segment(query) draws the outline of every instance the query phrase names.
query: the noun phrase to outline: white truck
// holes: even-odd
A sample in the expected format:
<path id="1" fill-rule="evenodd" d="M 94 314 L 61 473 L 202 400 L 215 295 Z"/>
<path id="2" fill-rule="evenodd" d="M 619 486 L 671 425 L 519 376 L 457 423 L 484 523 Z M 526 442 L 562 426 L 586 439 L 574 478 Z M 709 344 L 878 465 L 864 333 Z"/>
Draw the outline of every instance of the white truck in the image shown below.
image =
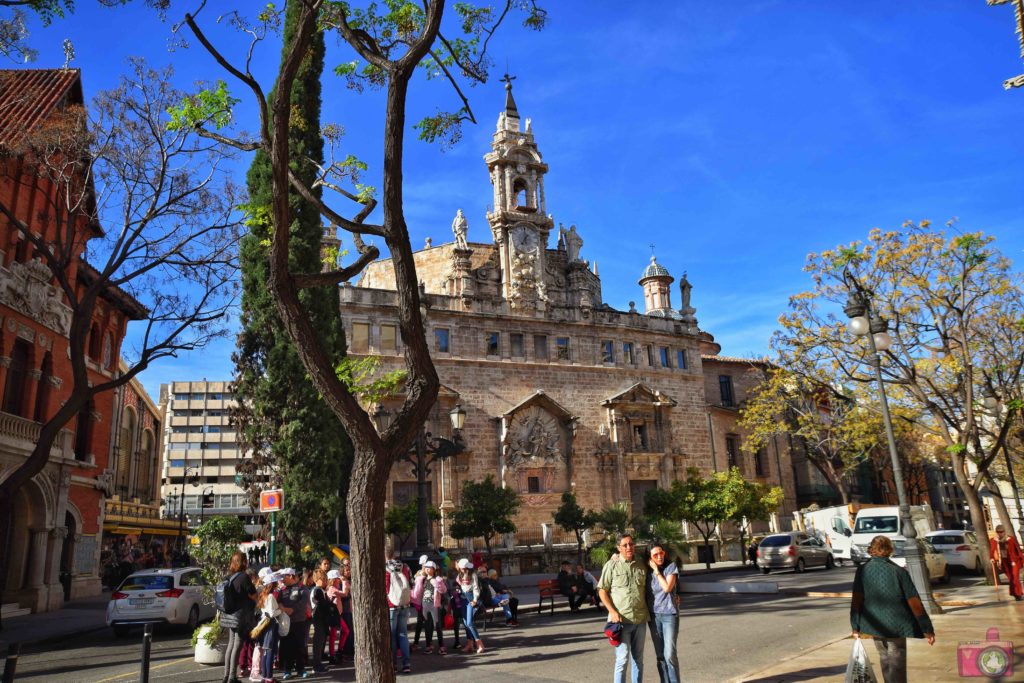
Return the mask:
<path id="1" fill-rule="evenodd" d="M 872 539 L 880 535 L 887 536 L 895 542 L 905 541 L 899 521 L 899 506 L 879 506 L 864 508 L 857 512 L 853 530 L 852 540 L 855 550 L 860 552 L 864 559 L 854 558 L 855 565 L 867 560 L 867 549 Z M 910 506 L 910 515 L 919 539 L 924 539 L 927 533 L 935 530 L 934 516 L 929 505 L 920 505 Z"/>
<path id="2" fill-rule="evenodd" d="M 849 505 L 799 511 L 793 513 L 798 528 L 821 539 L 831 550 L 834 560 L 841 565 L 845 561 L 852 561 L 852 532 L 851 521 L 855 506 Z"/>

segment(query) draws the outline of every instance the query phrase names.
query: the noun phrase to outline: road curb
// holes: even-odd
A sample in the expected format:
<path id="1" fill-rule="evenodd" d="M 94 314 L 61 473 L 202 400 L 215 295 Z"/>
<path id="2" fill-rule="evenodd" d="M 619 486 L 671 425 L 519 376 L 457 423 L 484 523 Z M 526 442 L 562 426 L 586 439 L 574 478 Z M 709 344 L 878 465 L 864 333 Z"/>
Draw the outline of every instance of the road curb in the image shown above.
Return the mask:
<path id="1" fill-rule="evenodd" d="M 28 640 L 17 640 L 0 637 L 0 647 L 7 649 L 12 642 L 19 642 L 22 646 L 35 645 L 48 645 L 60 643 L 68 639 L 93 633 L 105 630 L 110 627 L 104 624 L 99 626 L 84 627 L 70 631 L 49 635 Z M 6 627 L 3 633 L 8 633 Z"/>
<path id="2" fill-rule="evenodd" d="M 791 656 L 782 658 L 772 664 L 747 673 L 729 680 L 729 683 L 741 683 L 755 677 L 758 677 L 784 663 L 798 659 L 824 648 L 847 639 L 853 639 L 849 633 L 844 635 L 827 641 L 811 647 Z"/>

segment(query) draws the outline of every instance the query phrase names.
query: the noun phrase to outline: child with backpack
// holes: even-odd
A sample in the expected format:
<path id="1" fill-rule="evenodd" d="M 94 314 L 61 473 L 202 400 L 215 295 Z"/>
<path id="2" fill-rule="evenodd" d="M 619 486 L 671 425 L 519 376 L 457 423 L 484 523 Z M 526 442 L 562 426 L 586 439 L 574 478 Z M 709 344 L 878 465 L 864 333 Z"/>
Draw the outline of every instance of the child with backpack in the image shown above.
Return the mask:
<path id="1" fill-rule="evenodd" d="M 341 665 L 343 657 L 342 652 L 349 635 L 349 629 L 342 615 L 344 609 L 342 589 L 342 573 L 337 570 L 330 570 L 327 574 L 328 584 L 327 595 L 334 607 L 334 612 L 338 617 L 331 622 L 328 640 L 328 648 L 331 663 Z M 337 655 L 334 651 L 337 643 Z"/>
<path id="2" fill-rule="evenodd" d="M 408 609 L 411 603 L 411 592 L 408 568 L 401 560 L 396 558 L 388 561 L 386 565 L 385 584 L 389 608 L 390 625 L 392 637 L 391 652 L 399 651 L 401 655 L 401 673 L 411 673 L 407 627 L 408 617 Z"/>
<path id="3" fill-rule="evenodd" d="M 442 606 L 447 589 L 445 582 L 437 573 L 437 564 L 432 561 L 426 561 L 423 566 L 422 573 L 418 574 L 412 593 L 412 601 L 420 603 L 422 612 L 426 635 L 426 643 L 422 652 L 429 655 L 432 651 L 433 631 L 437 631 L 438 654 L 447 654 L 443 644 L 442 628 L 443 628 Z"/>

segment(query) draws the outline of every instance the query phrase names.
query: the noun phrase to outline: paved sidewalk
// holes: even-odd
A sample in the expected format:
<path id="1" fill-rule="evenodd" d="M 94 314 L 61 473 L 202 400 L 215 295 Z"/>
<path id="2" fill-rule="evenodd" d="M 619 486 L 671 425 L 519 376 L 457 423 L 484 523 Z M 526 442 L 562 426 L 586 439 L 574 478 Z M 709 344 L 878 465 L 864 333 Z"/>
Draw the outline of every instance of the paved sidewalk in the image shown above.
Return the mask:
<path id="1" fill-rule="evenodd" d="M 908 681 L 950 681 L 963 680 L 958 675 L 957 652 L 960 642 L 984 641 L 989 628 L 998 628 L 1000 640 L 1017 644 L 1013 676 L 999 680 L 1024 681 L 1024 605 L 1009 598 L 1004 587 L 999 587 L 998 594 L 993 587 L 982 584 L 945 591 L 939 586 L 934 592 L 945 613 L 931 617 L 936 630 L 936 643 L 931 647 L 923 640 L 908 640 Z M 736 683 L 809 683 L 842 680 L 852 646 L 852 639 L 847 636 L 789 656 L 775 665 L 732 680 Z M 872 662 L 878 682 L 882 680 L 876 649 L 866 640 L 868 655 Z"/>
<path id="2" fill-rule="evenodd" d="M 11 618 L 3 620 L 3 630 L 0 630 L 0 651 L 4 652 L 11 641 L 26 644 L 61 640 L 69 637 L 107 628 L 105 621 L 105 612 L 109 599 L 109 593 L 104 593 L 99 596 L 72 601 L 59 610 Z"/>

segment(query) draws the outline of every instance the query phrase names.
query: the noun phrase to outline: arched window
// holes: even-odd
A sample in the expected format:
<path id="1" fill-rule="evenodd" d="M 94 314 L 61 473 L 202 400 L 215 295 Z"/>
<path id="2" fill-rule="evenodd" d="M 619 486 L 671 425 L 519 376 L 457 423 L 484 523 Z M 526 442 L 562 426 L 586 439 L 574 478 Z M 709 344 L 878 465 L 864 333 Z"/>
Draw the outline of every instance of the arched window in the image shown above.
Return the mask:
<path id="1" fill-rule="evenodd" d="M 155 440 L 152 431 L 146 429 L 143 433 L 136 479 L 135 494 L 141 501 L 146 502 L 152 499 L 153 495 L 152 489 L 153 485 L 152 481 L 155 464 L 155 453 L 154 446 Z"/>
<path id="2" fill-rule="evenodd" d="M 526 181 L 521 178 L 516 178 L 513 184 L 513 193 L 515 196 L 515 204 L 516 208 L 529 206 L 528 194 L 527 191 L 528 187 Z"/>
<path id="3" fill-rule="evenodd" d="M 92 360 L 96 361 L 100 358 L 101 348 L 101 336 L 99 326 L 97 323 L 93 323 L 90 329 L 88 344 L 88 355 Z"/>
<path id="4" fill-rule="evenodd" d="M 36 404 L 34 408 L 34 415 L 33 419 L 38 422 L 44 422 L 47 418 L 46 412 L 50 394 L 51 386 L 51 380 L 53 373 L 53 367 L 52 354 L 48 351 L 44 356 L 41 366 L 41 375 L 37 389 Z"/>
<path id="5" fill-rule="evenodd" d="M 12 414 L 24 417 L 27 410 L 25 403 L 28 373 L 31 363 L 32 348 L 30 343 L 18 337 L 15 341 L 11 354 L 11 361 L 7 374 L 3 399 L 3 411 Z"/>
<path id="6" fill-rule="evenodd" d="M 76 431 L 75 454 L 76 459 L 82 461 L 86 461 L 91 448 L 92 432 L 92 418 L 93 404 L 90 400 L 80 411 L 77 420 Z"/>
<path id="7" fill-rule="evenodd" d="M 135 449 L 136 413 L 132 407 L 126 406 L 123 411 L 118 443 L 118 451 L 115 475 L 115 490 L 124 498 L 129 497 L 129 480 L 131 469 L 131 463 L 134 458 Z"/>

